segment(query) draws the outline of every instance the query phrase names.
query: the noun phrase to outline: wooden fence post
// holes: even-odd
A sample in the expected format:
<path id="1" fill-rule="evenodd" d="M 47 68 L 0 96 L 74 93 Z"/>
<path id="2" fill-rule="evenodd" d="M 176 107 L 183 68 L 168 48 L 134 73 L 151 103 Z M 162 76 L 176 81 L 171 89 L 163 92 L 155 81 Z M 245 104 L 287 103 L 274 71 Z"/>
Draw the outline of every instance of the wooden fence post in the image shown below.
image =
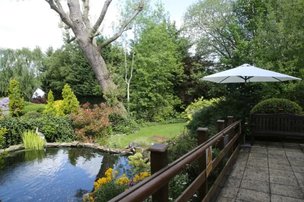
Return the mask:
<path id="1" fill-rule="evenodd" d="M 234 117 L 232 116 L 227 116 L 227 126 L 228 126 L 234 122 Z"/>
<path id="2" fill-rule="evenodd" d="M 155 173 L 164 167 L 168 165 L 168 161 L 167 150 L 168 146 L 164 144 L 155 144 L 150 147 L 150 148 L 151 168 L 151 173 L 153 174 Z M 156 192 L 152 195 L 152 201 L 155 202 L 167 202 L 168 200 L 168 184 L 167 184 L 162 187 Z"/>
<path id="3" fill-rule="evenodd" d="M 218 132 L 219 132 L 225 128 L 225 120 L 217 120 L 217 128 Z M 220 139 L 217 145 L 219 146 L 217 147 L 221 150 L 223 149 L 225 145 L 224 142 L 224 136 L 221 138 Z"/>
<path id="4" fill-rule="evenodd" d="M 201 144 L 208 140 L 208 128 L 198 128 L 197 131 L 197 140 L 199 146 Z M 200 201 L 202 201 L 202 200 L 208 192 L 208 184 L 207 175 L 205 181 L 198 190 L 198 196 Z M 206 151 L 204 151 L 202 155 L 203 156 L 198 159 L 199 169 L 201 171 L 202 171 L 206 169 Z"/>

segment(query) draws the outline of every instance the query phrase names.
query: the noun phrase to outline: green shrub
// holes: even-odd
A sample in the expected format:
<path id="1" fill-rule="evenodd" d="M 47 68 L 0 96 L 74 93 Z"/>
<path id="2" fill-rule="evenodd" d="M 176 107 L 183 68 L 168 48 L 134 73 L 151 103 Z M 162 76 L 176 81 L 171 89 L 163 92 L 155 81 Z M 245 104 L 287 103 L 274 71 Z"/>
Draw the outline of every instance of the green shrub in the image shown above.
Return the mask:
<path id="1" fill-rule="evenodd" d="M 25 149 L 34 150 L 42 150 L 44 148 L 45 144 L 45 140 L 42 138 L 37 134 L 33 131 L 27 131 L 23 133 L 22 136 L 23 146 L 24 144 Z"/>
<path id="2" fill-rule="evenodd" d="M 43 133 L 45 137 L 48 142 L 68 142 L 76 139 L 75 138 L 75 137 L 73 129 L 72 124 L 68 117 L 63 116 L 63 117 L 59 116 L 45 115 L 37 119 L 36 120 L 36 124 L 39 129 L 39 131 Z"/>
<path id="3" fill-rule="evenodd" d="M 52 90 L 51 89 L 48 93 L 47 102 L 47 104 L 43 112 L 44 113 L 54 115 L 56 114 L 56 111 L 54 105 L 54 98 Z"/>
<path id="4" fill-rule="evenodd" d="M 149 158 L 144 158 L 143 154 L 139 152 L 137 152 L 133 155 L 128 157 L 129 163 L 129 165 L 131 165 L 133 169 L 132 170 L 133 174 L 139 173 L 142 172 L 149 171 L 150 169 L 150 163 L 148 159 Z"/>
<path id="5" fill-rule="evenodd" d="M 23 113 L 24 105 L 24 101 L 21 95 L 21 93 L 20 86 L 18 81 L 14 79 L 12 79 L 10 80 L 9 89 L 9 107 L 10 115 L 16 117 L 21 116 Z"/>
<path id="6" fill-rule="evenodd" d="M 5 128 L 7 129 L 7 133 L 4 135 L 5 139 L 5 146 L 3 147 L 8 147 L 12 145 L 20 144 L 22 142 L 21 135 L 23 132 L 29 129 L 34 129 L 29 126 L 28 124 L 21 121 L 20 118 L 14 117 L 5 117 L 4 119 L 0 120 L 0 126 L 1 128 Z"/>
<path id="7" fill-rule="evenodd" d="M 63 102 L 63 106 L 62 104 L 64 114 L 69 114 L 77 112 L 79 108 L 79 103 L 76 97 L 71 88 L 68 84 L 65 84 L 63 89 L 62 92 Z"/>
<path id="8" fill-rule="evenodd" d="M 63 100 L 55 100 L 53 104 L 55 112 L 50 114 L 54 114 L 58 116 L 62 116 L 66 115 L 64 113 L 63 104 Z"/>
<path id="9" fill-rule="evenodd" d="M 134 132 L 139 128 L 138 125 L 135 120 L 131 117 L 126 117 L 116 113 L 113 113 L 109 115 L 109 117 L 111 124 L 112 132 L 115 134 L 130 134 Z"/>
<path id="10" fill-rule="evenodd" d="M 184 118 L 188 119 L 190 121 L 192 120 L 193 114 L 194 114 L 201 109 L 207 107 L 211 106 L 219 102 L 223 98 L 214 98 L 209 100 L 205 99 L 204 100 L 202 96 L 201 98 L 197 99 L 189 105 L 188 105 L 183 114 L 182 114 Z"/>
<path id="11" fill-rule="evenodd" d="M 270 98 L 272 99 L 263 100 L 253 107 L 250 113 L 263 113 L 267 114 L 272 113 L 285 113 L 298 114 L 302 114 L 302 108 L 296 103 L 287 99 L 275 98 Z"/>
<path id="12" fill-rule="evenodd" d="M 36 130 L 37 127 L 45 136 L 45 137 L 48 142 L 63 141 L 70 141 L 75 139 L 75 137 L 72 126 L 70 120 L 66 117 L 61 117 L 49 115 L 42 115 L 34 117 L 27 115 L 19 118 L 17 117 L 7 117 L 0 121 L 0 127 L 8 129 L 5 135 L 5 147 L 12 145 L 19 144 L 22 142 L 21 135 L 24 132 L 30 130 Z"/>
<path id="13" fill-rule="evenodd" d="M 7 133 L 7 129 L 5 128 L 0 128 L 0 149 L 6 148 L 5 147 L 5 134 Z"/>

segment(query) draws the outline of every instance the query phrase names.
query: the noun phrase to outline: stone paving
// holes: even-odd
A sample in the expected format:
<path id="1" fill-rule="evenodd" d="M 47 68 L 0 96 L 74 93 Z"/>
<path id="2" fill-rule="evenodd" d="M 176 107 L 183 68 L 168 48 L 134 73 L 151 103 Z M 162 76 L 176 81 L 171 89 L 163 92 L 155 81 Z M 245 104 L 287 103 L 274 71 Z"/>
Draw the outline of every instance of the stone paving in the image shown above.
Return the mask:
<path id="1" fill-rule="evenodd" d="M 252 148 L 241 149 L 236 164 L 235 164 L 216 201 L 219 202 L 228 202 L 232 201 L 239 202 L 296 202 L 304 202 L 304 144 L 286 143 L 272 143 L 258 142 L 251 147 Z"/>

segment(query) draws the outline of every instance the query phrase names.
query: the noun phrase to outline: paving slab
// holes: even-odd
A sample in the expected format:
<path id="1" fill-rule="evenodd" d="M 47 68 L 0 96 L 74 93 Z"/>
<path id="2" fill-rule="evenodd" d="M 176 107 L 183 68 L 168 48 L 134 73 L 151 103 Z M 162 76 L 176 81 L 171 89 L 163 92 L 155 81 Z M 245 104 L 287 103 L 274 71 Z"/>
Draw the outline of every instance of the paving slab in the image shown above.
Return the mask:
<path id="1" fill-rule="evenodd" d="M 304 144 L 290 143 L 283 143 L 277 142 L 273 143 L 269 142 L 256 143 L 251 147 L 250 151 L 246 150 L 245 151 L 241 150 L 239 157 L 230 174 L 220 194 L 220 197 L 215 201 L 253 202 L 261 202 L 265 201 L 270 202 L 304 202 Z"/>
<path id="2" fill-rule="evenodd" d="M 267 193 L 252 190 L 244 189 L 241 188 L 238 193 L 237 198 L 237 200 L 243 201 L 260 202 L 268 202 L 270 201 L 270 197 L 269 194 L 265 194 Z"/>
<path id="3" fill-rule="evenodd" d="M 269 183 L 264 181 L 253 180 L 249 180 L 243 179 L 241 183 L 241 188 L 245 189 L 249 189 L 257 191 L 266 193 L 270 193 L 269 187 Z"/>
<path id="4" fill-rule="evenodd" d="M 277 195 L 271 195 L 271 202 L 303 202 L 303 199 L 299 199 L 288 197 Z"/>
<path id="5" fill-rule="evenodd" d="M 293 198 L 304 199 L 304 195 L 300 187 L 296 186 L 291 186 L 276 184 L 271 184 L 271 193 L 273 194 L 280 195 Z"/>

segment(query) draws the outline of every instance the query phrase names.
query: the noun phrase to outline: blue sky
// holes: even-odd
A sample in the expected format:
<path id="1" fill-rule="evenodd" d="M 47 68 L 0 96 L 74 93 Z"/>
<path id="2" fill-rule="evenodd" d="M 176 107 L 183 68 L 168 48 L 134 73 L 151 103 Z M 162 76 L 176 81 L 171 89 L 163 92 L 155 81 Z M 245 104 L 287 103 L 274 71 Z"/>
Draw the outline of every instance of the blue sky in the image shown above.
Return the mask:
<path id="1" fill-rule="evenodd" d="M 25 47 L 32 48 L 39 46 L 44 50 L 51 46 L 58 49 L 62 44 L 62 33 L 59 27 L 59 18 L 55 12 L 50 9 L 47 3 L 43 0 L 0 0 L 0 48 L 13 48 L 13 49 Z M 177 21 L 177 25 L 181 24 L 183 16 L 187 8 L 198 0 L 163 0 L 166 9 L 170 14 L 171 20 Z M 111 19 L 115 19 L 117 15 L 114 10 L 109 10 L 107 18 Z M 113 27 L 113 22 L 103 27 L 103 31 L 106 32 Z M 113 4 L 111 9 L 116 9 L 112 7 L 120 0 L 113 0 Z M 97 0 L 99 6 L 101 0 Z M 92 8 L 99 7 L 94 5 Z M 94 3 L 94 0 L 90 0 Z"/>

